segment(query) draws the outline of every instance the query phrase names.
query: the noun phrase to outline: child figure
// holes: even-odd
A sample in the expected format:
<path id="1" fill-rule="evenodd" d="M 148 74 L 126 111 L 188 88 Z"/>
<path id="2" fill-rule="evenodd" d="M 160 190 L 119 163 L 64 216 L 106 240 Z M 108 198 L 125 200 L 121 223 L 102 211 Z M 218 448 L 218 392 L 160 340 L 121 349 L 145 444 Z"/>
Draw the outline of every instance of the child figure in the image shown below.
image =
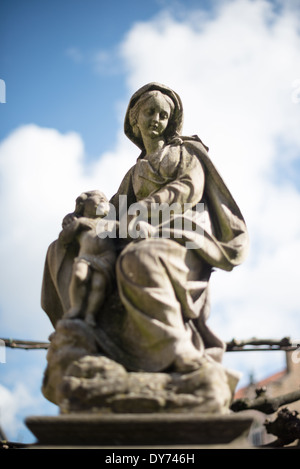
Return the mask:
<path id="1" fill-rule="evenodd" d="M 95 318 L 98 312 L 105 299 L 107 292 L 112 284 L 114 277 L 114 270 L 116 258 L 116 253 L 113 240 L 108 237 L 101 239 L 98 234 L 99 232 L 99 220 L 108 214 L 109 208 L 109 203 L 105 195 L 99 191 L 91 191 L 83 193 L 77 198 L 75 212 L 66 216 L 63 221 L 63 229 L 59 236 L 61 241 L 65 244 L 69 244 L 75 241 L 79 243 L 79 250 L 78 255 L 74 260 L 71 280 L 69 288 L 70 305 L 70 309 L 65 313 L 64 318 L 76 318 L 84 316 L 85 321 L 91 326 L 95 328 L 96 322 Z"/>

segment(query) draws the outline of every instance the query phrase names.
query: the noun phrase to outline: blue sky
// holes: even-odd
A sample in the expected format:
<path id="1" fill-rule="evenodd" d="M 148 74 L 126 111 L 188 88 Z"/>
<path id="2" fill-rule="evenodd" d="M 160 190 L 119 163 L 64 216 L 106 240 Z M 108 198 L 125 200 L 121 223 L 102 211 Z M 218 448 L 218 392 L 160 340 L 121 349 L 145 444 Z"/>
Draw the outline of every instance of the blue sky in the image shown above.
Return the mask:
<path id="1" fill-rule="evenodd" d="M 118 55 L 118 45 L 134 23 L 147 20 L 157 14 L 165 6 L 169 6 L 175 11 L 180 9 L 180 2 L 153 0 L 144 3 L 134 0 L 104 2 L 100 0 L 60 0 L 48 1 L 30 0 L 25 2 L 21 0 L 3 0 L 1 7 L 1 78 L 7 82 L 7 105 L 1 112 L 1 139 L 19 125 L 31 122 L 41 126 L 56 128 L 62 132 L 75 131 L 80 133 L 84 139 L 87 155 L 96 158 L 103 150 L 110 148 L 116 125 L 116 102 L 124 97 L 128 92 L 124 78 L 126 71 L 126 65 Z M 189 0 L 185 3 L 188 7 L 205 6 L 208 2 Z M 106 116 L 103 120 L 103 110 Z"/>
<path id="2" fill-rule="evenodd" d="M 300 250 L 300 68 L 299 1 L 237 0 L 133 1 L 57 0 L 2 0 L 0 8 L 0 78 L 6 82 L 6 103 L 0 103 L 0 202 L 2 218 L 0 234 L 0 337 L 46 341 L 52 330 L 49 320 L 40 308 L 40 288 L 46 248 L 58 234 L 62 217 L 73 209 L 75 199 L 81 191 L 97 188 L 113 195 L 126 171 L 136 160 L 139 150 L 123 135 L 123 118 L 129 98 L 137 88 L 150 81 L 164 82 L 180 94 L 184 107 L 184 134 L 198 134 L 210 148 L 210 155 L 236 199 L 247 221 L 252 244 L 247 262 L 231 273 L 216 272 L 212 280 L 212 308 L 210 325 L 222 339 L 258 337 L 279 338 L 287 335 L 297 340 L 300 336 L 298 265 Z M 44 399 L 39 390 L 45 365 L 45 352 L 6 349 L 6 363 L 0 363 L 0 423 L 11 440 L 29 442 L 34 438 L 22 423 L 26 415 L 57 413 L 57 409 Z M 246 382 L 250 373 L 259 378 L 280 370 L 284 364 L 283 354 L 275 353 L 226 354 L 226 364 L 245 373 L 241 384 Z"/>
<path id="3" fill-rule="evenodd" d="M 95 1 L 33 1 L 2 1 L 1 24 L 1 49 L 2 75 L 7 83 L 7 97 L 8 105 L 1 111 L 1 138 L 5 137 L 7 133 L 23 123 L 33 122 L 41 126 L 54 127 L 63 132 L 74 130 L 83 134 L 88 154 L 95 155 L 102 151 L 103 147 L 108 147 L 114 134 L 115 109 L 111 104 L 123 95 L 125 90 L 123 77 L 122 64 L 117 64 L 117 72 L 100 74 L 96 70 L 96 56 L 101 50 L 111 52 L 131 25 L 133 19 L 143 20 L 156 12 L 158 8 L 157 2 L 115 1 L 109 2 Z M 106 117 L 100 128 L 100 108 L 105 110 Z"/>

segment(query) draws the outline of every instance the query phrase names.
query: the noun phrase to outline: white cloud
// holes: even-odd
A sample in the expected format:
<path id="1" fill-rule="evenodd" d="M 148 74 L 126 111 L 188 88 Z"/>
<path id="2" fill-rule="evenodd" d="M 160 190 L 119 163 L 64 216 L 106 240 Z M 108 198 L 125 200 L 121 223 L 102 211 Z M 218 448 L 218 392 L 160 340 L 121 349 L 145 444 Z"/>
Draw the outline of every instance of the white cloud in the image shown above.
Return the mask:
<path id="1" fill-rule="evenodd" d="M 300 189 L 294 185 L 295 171 L 293 164 L 300 156 L 300 107 L 298 101 L 300 70 L 299 4 L 295 2 L 277 2 L 277 10 L 272 2 L 262 1 L 237 0 L 215 3 L 214 13 L 209 15 L 199 12 L 182 11 L 180 20 L 166 11 L 151 21 L 136 24 L 130 31 L 121 47 L 121 53 L 127 65 L 127 81 L 131 92 L 148 81 L 158 81 L 173 87 L 182 97 L 185 112 L 184 129 L 185 134 L 197 133 L 210 148 L 210 154 L 240 206 L 248 224 L 251 242 L 251 248 L 248 261 L 232 273 L 215 272 L 212 279 L 212 313 L 209 324 L 225 341 L 233 338 L 298 336 L 299 327 L 298 260 L 300 256 Z M 268 354 L 253 359 L 253 368 L 268 373 L 282 367 L 282 357 Z M 243 370 L 251 370 L 251 354 L 241 357 L 229 354 L 231 361 L 236 360 L 238 368 L 244 363 Z"/>
<path id="2" fill-rule="evenodd" d="M 287 179 L 282 181 L 280 174 L 282 168 L 289 168 L 295 158 L 300 157 L 300 135 L 299 130 L 300 108 L 293 99 L 295 80 L 300 77 L 300 55 L 299 16 L 295 15 L 294 2 L 282 3 L 280 14 L 271 2 L 239 0 L 218 3 L 212 16 L 187 12 L 185 18 L 180 20 L 165 12 L 151 21 L 136 24 L 129 33 L 121 48 L 121 53 L 128 66 L 128 85 L 132 91 L 148 81 L 163 82 L 174 88 L 182 97 L 185 113 L 185 134 L 197 133 L 210 148 L 210 154 L 240 206 L 248 224 L 252 248 L 247 262 L 231 274 L 216 273 L 212 282 L 212 308 L 220 312 L 212 321 L 226 339 L 253 335 L 270 336 L 293 335 L 296 327 L 300 325 L 295 313 L 298 309 L 297 264 L 294 260 L 300 257 L 300 220 L 298 216 L 300 205 L 300 191 Z M 221 320 L 221 311 L 226 318 L 226 324 Z"/>
<path id="3" fill-rule="evenodd" d="M 58 408 L 54 404 L 50 403 L 45 399 L 40 391 L 45 365 L 45 351 L 35 351 L 29 356 L 30 352 L 11 350 L 7 355 L 7 362 L 1 365 L 1 377 L 5 377 L 5 382 L 0 384 L 0 426 L 8 440 L 13 441 L 18 441 L 24 443 L 31 443 L 35 441 L 35 437 L 27 427 L 24 420 L 29 416 L 34 415 L 58 415 Z"/>
<path id="4" fill-rule="evenodd" d="M 22 427 L 22 423 L 19 418 L 18 414 L 21 412 L 22 414 L 27 409 L 34 406 L 35 400 L 27 388 L 21 383 L 17 383 L 13 390 L 11 391 L 0 384 L 0 425 L 5 434 L 8 439 L 11 439 L 11 435 L 17 435 L 21 433 L 23 429 Z M 17 439 L 12 441 L 18 441 Z"/>
<path id="5" fill-rule="evenodd" d="M 14 331 L 18 336 L 43 334 L 43 324 L 37 314 L 40 302 L 40 291 L 42 270 L 47 246 L 57 235 L 60 228 L 59 223 L 64 213 L 73 202 L 75 193 L 77 193 L 83 181 L 79 172 L 82 154 L 82 145 L 79 138 L 74 133 L 64 137 L 54 130 L 40 129 L 33 124 L 16 130 L 0 145 L 0 168 L 2 181 L 0 202 L 3 219 L 1 231 L 1 242 L 0 249 L 3 267 L 1 271 L 1 293 L 2 328 Z"/>
<path id="6" fill-rule="evenodd" d="M 53 129 L 46 129 L 33 125 L 28 125 L 15 130 L 0 146 L 0 172 L 2 181 L 0 205 L 2 216 L 0 254 L 2 265 L 0 276 L 1 291 L 2 328 L 10 330 L 14 337 L 31 338 L 38 340 L 46 340 L 51 329 L 50 324 L 43 312 L 39 313 L 40 293 L 44 261 L 48 245 L 56 238 L 61 228 L 61 221 L 64 215 L 74 209 L 76 197 L 83 191 L 98 188 L 104 191 L 108 197 L 113 195 L 127 169 L 130 158 L 128 151 L 130 143 L 117 144 L 111 152 L 104 154 L 99 162 L 88 165 L 84 158 L 84 146 L 80 136 L 74 133 L 63 135 Z"/>

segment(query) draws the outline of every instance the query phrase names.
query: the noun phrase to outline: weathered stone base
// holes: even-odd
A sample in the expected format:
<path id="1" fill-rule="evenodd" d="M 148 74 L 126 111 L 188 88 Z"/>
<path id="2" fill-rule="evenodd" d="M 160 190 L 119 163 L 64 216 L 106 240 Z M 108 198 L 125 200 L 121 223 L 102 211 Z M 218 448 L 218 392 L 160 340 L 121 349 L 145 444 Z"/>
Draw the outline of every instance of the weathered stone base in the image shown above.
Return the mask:
<path id="1" fill-rule="evenodd" d="M 231 445 L 238 440 L 241 447 L 247 445 L 247 436 L 253 420 L 252 416 L 248 414 L 215 415 L 179 414 L 161 414 L 123 414 L 119 415 L 113 414 L 106 415 L 84 414 L 71 414 L 54 417 L 33 416 L 26 419 L 26 425 L 36 437 L 39 445 L 72 446 L 95 446 L 99 447 L 116 446 L 161 446 L 198 446 L 205 445 L 209 447 L 213 445 Z"/>
<path id="2" fill-rule="evenodd" d="M 123 413 L 194 412 L 208 414 L 223 414 L 229 412 L 229 405 L 232 397 L 225 373 L 221 366 L 207 362 L 199 369 L 193 372 L 184 374 L 174 373 L 162 373 L 128 372 L 120 365 L 106 357 L 100 356 L 87 356 L 71 364 L 62 380 L 60 392 L 63 397 L 60 403 L 61 413 L 83 412 L 88 413 Z"/>
<path id="3" fill-rule="evenodd" d="M 59 406 L 61 413 L 72 413 L 76 412 L 93 413 L 159 413 L 194 412 L 208 414 L 227 414 L 229 410 L 237 380 L 236 376 L 223 368 L 221 364 L 211 360 L 203 359 L 203 364 L 197 369 L 191 372 L 182 373 L 174 372 L 130 372 L 121 364 L 99 353 L 93 331 L 81 320 L 65 320 L 60 322 L 57 331 L 53 335 L 47 357 L 48 365 L 44 378 L 42 391 L 45 397 Z"/>

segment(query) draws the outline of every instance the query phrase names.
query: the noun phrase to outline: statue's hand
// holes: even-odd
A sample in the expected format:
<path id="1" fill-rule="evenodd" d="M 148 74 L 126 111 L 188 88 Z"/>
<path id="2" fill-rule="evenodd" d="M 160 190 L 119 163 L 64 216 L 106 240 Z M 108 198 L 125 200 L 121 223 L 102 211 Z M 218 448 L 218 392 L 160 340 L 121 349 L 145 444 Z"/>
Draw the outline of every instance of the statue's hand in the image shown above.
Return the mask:
<path id="1" fill-rule="evenodd" d="M 63 221 L 63 228 L 59 235 L 59 238 L 61 242 L 65 245 L 67 245 L 73 242 L 78 230 L 79 224 L 78 220 L 75 216 L 74 218 L 66 216 Z"/>
<path id="2" fill-rule="evenodd" d="M 63 219 L 62 223 L 62 227 L 64 228 L 73 222 L 76 218 L 77 217 L 73 214 L 75 213 L 70 213 L 66 215 Z"/>

